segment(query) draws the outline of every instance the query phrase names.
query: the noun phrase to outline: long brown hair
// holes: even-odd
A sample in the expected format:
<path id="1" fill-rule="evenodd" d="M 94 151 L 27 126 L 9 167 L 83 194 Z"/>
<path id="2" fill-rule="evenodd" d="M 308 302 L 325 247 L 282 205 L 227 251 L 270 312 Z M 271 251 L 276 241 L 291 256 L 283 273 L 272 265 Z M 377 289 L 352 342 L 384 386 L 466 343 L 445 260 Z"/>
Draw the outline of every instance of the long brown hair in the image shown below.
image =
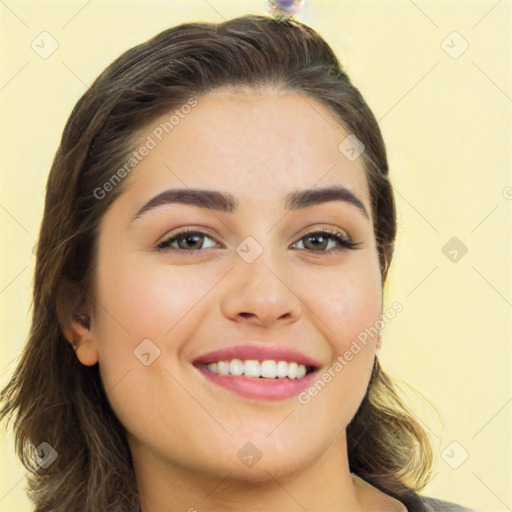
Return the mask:
<path id="1" fill-rule="evenodd" d="M 142 130 L 160 115 L 187 103 L 190 99 L 224 86 L 257 88 L 274 87 L 320 101 L 329 108 L 341 125 L 364 144 L 363 161 L 369 187 L 382 278 L 386 279 L 396 233 L 395 203 L 389 178 L 386 152 L 379 126 L 361 94 L 351 82 L 329 45 L 311 28 L 293 19 L 278 19 L 250 14 L 221 23 L 188 23 L 163 31 L 148 41 L 127 51 L 107 67 L 78 101 L 67 123 L 48 178 L 43 219 L 38 240 L 34 281 L 32 324 L 22 355 L 9 383 L 2 391 L 1 418 L 13 418 L 17 453 L 26 467 L 33 470 L 28 479 L 30 496 L 39 511 L 125 511 L 138 509 L 137 485 L 124 429 L 108 404 L 97 366 L 82 366 L 63 334 L 62 326 L 77 318 L 87 326 L 95 295 L 93 286 L 96 267 L 98 227 L 103 214 L 124 189 L 124 180 L 99 199 L 96 193 L 128 159 Z M 376 358 L 367 392 L 347 431 L 350 470 L 373 484 L 400 496 L 422 488 L 429 479 L 433 453 L 425 431 L 400 399 L 391 380 L 383 372 Z M 57 459 L 46 468 L 37 466 L 31 451 L 45 441 L 59 453 Z"/>

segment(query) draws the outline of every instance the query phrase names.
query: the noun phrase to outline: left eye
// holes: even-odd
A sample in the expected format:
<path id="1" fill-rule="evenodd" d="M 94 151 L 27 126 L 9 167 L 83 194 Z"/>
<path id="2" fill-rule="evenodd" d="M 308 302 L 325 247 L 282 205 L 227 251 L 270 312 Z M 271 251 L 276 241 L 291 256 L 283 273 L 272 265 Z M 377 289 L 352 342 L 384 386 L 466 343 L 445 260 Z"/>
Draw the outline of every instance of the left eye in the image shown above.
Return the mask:
<path id="1" fill-rule="evenodd" d="M 309 240 L 308 244 L 312 241 L 314 241 L 312 245 L 313 249 L 306 248 L 306 250 L 313 252 L 320 252 L 331 253 L 334 251 L 339 251 L 344 249 L 348 249 L 352 250 L 357 248 L 360 244 L 354 242 L 346 236 L 340 233 L 325 231 L 321 231 L 308 234 L 301 238 L 298 243 L 294 244 L 295 248 L 302 240 Z M 327 246 L 324 245 L 330 241 L 334 241 L 334 246 L 327 250 Z"/>
<path id="2" fill-rule="evenodd" d="M 303 240 L 308 240 L 308 244 L 314 248 L 303 247 L 310 252 L 330 253 L 346 249 L 352 250 L 357 248 L 360 244 L 354 242 L 349 238 L 341 233 L 325 231 L 320 231 L 308 234 L 303 237 L 296 243 L 292 245 L 292 249 L 297 249 L 297 246 L 301 244 L 304 246 Z M 201 239 L 208 238 L 213 239 L 206 234 L 199 231 L 187 230 L 179 233 L 163 241 L 156 246 L 156 250 L 162 250 L 167 248 L 174 251 L 184 251 L 195 252 L 204 248 Z M 329 242 L 334 242 L 334 247 L 327 249 Z M 211 247 L 216 247 L 217 243 L 214 243 Z M 178 243 L 177 247 L 172 244 Z"/>

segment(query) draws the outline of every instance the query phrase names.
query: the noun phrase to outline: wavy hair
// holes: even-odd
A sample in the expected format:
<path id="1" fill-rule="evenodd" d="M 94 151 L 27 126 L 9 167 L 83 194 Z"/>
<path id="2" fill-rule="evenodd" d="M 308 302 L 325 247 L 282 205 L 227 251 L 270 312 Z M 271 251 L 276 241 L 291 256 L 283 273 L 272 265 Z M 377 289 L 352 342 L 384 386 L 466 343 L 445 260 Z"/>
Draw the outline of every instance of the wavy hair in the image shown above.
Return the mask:
<path id="1" fill-rule="evenodd" d="M 49 174 L 42 221 L 38 238 L 32 301 L 32 326 L 12 378 L 2 391 L 1 417 L 13 422 L 17 455 L 28 470 L 28 493 L 37 511 L 126 511 L 139 509 L 135 476 L 124 429 L 110 407 L 96 366 L 82 366 L 63 334 L 62 326 L 76 318 L 87 326 L 89 319 L 86 313 L 94 302 L 98 227 L 103 214 L 124 189 L 123 181 L 100 201 L 94 194 L 130 156 L 142 130 L 160 115 L 218 88 L 274 89 L 301 94 L 305 100 L 314 99 L 326 106 L 342 126 L 366 146 L 361 156 L 368 182 L 381 272 L 384 284 L 392 256 L 396 231 L 395 203 L 389 178 L 386 151 L 378 123 L 358 89 L 352 83 L 328 44 L 316 31 L 297 20 L 258 15 L 247 15 L 220 23 L 187 23 L 165 30 L 148 41 L 125 52 L 101 73 L 75 106 L 67 122 Z M 347 430 L 349 469 L 376 486 L 402 497 L 425 486 L 429 478 L 432 464 L 432 449 L 425 431 L 399 397 L 397 390 L 376 359 L 366 394 Z M 59 453 L 57 459 L 46 468 L 37 466 L 31 451 L 45 441 Z"/>

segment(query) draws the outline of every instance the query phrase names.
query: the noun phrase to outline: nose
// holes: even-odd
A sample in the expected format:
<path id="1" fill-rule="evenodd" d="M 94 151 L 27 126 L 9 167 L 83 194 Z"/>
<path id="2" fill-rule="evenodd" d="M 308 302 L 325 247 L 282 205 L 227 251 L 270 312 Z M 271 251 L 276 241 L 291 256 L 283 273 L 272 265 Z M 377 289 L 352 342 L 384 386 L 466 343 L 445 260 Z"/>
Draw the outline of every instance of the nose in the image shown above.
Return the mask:
<path id="1" fill-rule="evenodd" d="M 263 327 L 268 327 L 277 322 L 290 324 L 298 320 L 302 307 L 302 303 L 296 293 L 294 284 L 289 272 L 286 271 L 282 265 L 276 265 L 268 255 L 271 251 L 265 250 L 253 263 L 247 263 L 241 259 L 235 263 L 235 267 L 229 274 L 228 279 L 221 302 L 221 310 L 224 316 L 232 321 L 251 324 Z"/>

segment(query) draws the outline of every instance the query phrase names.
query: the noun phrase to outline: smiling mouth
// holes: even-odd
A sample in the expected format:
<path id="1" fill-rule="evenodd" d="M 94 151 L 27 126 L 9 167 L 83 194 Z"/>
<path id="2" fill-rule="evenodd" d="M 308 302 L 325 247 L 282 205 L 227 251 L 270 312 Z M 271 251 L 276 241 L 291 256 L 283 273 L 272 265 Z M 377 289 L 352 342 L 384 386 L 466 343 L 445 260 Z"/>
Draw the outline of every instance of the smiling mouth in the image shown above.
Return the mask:
<path id="1" fill-rule="evenodd" d="M 312 385 L 316 377 L 316 371 L 314 367 L 302 365 L 295 362 L 264 360 L 265 361 L 232 359 L 218 361 L 210 363 L 195 363 L 194 366 L 204 378 L 209 390 L 211 383 L 245 398 L 260 401 L 279 401 L 295 397 Z"/>
<path id="2" fill-rule="evenodd" d="M 256 379 L 280 380 L 284 379 L 291 380 L 301 380 L 307 375 L 315 371 L 315 367 L 302 364 L 295 362 L 291 362 L 280 360 L 266 360 L 260 361 L 252 359 L 244 360 L 234 358 L 230 360 L 222 360 L 206 364 L 201 363 L 194 365 L 200 368 L 202 368 L 215 375 L 246 377 Z"/>

